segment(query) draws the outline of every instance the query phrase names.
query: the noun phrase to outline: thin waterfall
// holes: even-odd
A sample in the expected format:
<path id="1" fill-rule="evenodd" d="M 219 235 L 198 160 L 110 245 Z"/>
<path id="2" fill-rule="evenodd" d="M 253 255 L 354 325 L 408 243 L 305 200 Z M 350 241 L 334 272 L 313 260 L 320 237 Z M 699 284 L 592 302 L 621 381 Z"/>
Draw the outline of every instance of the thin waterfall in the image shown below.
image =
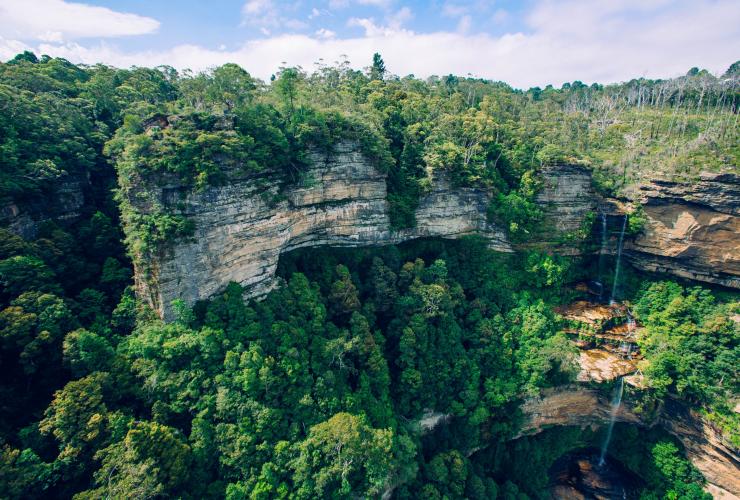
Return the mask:
<path id="1" fill-rule="evenodd" d="M 626 339 L 630 339 L 633 338 L 635 326 L 635 322 L 631 312 L 627 309 L 627 332 L 625 336 Z M 630 359 L 632 358 L 632 343 L 625 339 L 620 347 L 623 355 Z"/>
<path id="2" fill-rule="evenodd" d="M 604 290 L 603 267 L 604 256 L 608 240 L 607 235 L 607 218 L 605 212 L 600 212 L 601 228 L 601 245 L 599 253 L 598 268 L 598 280 L 597 282 L 599 286 L 599 299 L 601 302 L 604 298 Z"/>
<path id="3" fill-rule="evenodd" d="M 623 244 L 623 240 L 626 228 L 627 218 L 628 217 L 625 213 L 618 243 L 617 257 L 614 278 L 611 295 L 610 303 L 614 303 L 616 299 L 616 294 L 618 285 L 620 270 L 622 252 Z"/>
<path id="4" fill-rule="evenodd" d="M 612 434 L 618 410 L 621 405 L 624 387 L 624 378 L 620 376 L 618 388 L 613 399 L 612 398 L 611 407 L 610 420 L 606 437 L 602 446 L 598 465 L 603 466 L 605 462 L 605 459 Z"/>

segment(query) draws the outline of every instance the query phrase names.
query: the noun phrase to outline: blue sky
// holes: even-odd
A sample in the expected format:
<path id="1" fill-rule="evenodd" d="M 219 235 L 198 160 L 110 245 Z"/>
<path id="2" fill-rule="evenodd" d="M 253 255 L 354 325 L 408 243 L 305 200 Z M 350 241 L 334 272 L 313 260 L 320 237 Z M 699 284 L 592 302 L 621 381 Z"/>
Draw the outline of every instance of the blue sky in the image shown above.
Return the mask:
<path id="1" fill-rule="evenodd" d="M 63 0 L 0 0 L 0 59 L 6 60 L 21 50 L 31 50 L 89 64 L 101 62 L 118 66 L 168 64 L 180 69 L 200 70 L 234 61 L 258 77 L 267 78 L 284 62 L 310 69 L 318 59 L 333 63 L 345 54 L 355 68 L 366 66 L 375 50 L 382 54 L 391 73 L 421 76 L 452 73 L 504 80 L 520 88 L 576 80 L 607 83 L 638 77 L 671 77 L 697 65 L 719 73 L 740 57 L 740 0 L 473 0 L 433 0 L 429 2 L 392 0 L 325 0 L 321 1 L 239 0 L 93 0 L 74 2 Z"/>

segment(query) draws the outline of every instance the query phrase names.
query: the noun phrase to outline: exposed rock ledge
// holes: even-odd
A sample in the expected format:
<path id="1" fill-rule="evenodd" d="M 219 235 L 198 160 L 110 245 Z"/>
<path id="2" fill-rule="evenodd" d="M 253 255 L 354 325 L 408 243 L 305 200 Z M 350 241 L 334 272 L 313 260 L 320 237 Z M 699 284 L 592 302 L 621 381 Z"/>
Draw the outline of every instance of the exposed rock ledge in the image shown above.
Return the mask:
<path id="1" fill-rule="evenodd" d="M 21 202 L 10 201 L 0 205 L 0 227 L 4 227 L 26 239 L 32 239 L 36 237 L 40 225 L 45 222 L 53 221 L 64 224 L 73 222 L 79 219 L 85 203 L 85 193 L 89 188 L 89 179 L 82 175 L 66 175 L 56 183 L 53 192 L 40 196 L 32 197 Z"/>
<path id="2" fill-rule="evenodd" d="M 489 198 L 485 191 L 471 188 L 453 188 L 443 179 L 435 179 L 432 191 L 423 197 L 416 213 L 417 227 L 396 231 L 390 229 L 385 174 L 375 169 L 354 143 L 340 143 L 332 154 L 310 153 L 310 166 L 302 180 L 279 193 L 280 175 L 270 173 L 258 178 L 233 176 L 228 185 L 193 192 L 174 180 L 154 179 L 140 182 L 128 196 L 133 208 L 144 215 L 157 206 L 189 217 L 196 225 L 194 238 L 176 243 L 163 252 L 145 257 L 149 272 L 136 268 L 137 293 L 165 319 L 172 318 L 171 301 L 181 298 L 188 306 L 222 291 L 231 280 L 244 285 L 250 298 L 264 294 L 275 285 L 275 274 L 280 254 L 303 246 L 366 246 L 395 244 L 421 237 L 456 238 L 475 233 L 488 239 L 492 248 L 506 252 L 513 251 L 503 231 L 486 221 Z M 661 181 L 643 187 L 642 200 L 647 218 L 646 231 L 633 242 L 625 241 L 625 254 L 636 267 L 740 289 L 740 178 L 732 174 L 707 175 L 691 186 Z M 567 236 L 580 229 L 588 214 L 604 203 L 592 189 L 589 169 L 577 166 L 544 167 L 540 174 L 544 189 L 536 197 L 544 212 L 547 231 L 536 235 L 534 246 L 561 253 L 579 252 Z"/>
<path id="3" fill-rule="evenodd" d="M 625 253 L 632 264 L 641 269 L 653 272 L 666 272 L 688 279 L 707 282 L 740 289 L 740 176 L 733 174 L 704 174 L 696 182 L 685 184 L 656 180 L 641 188 L 640 198 L 647 220 L 644 230 L 634 241 L 625 243 Z"/>
<path id="4" fill-rule="evenodd" d="M 657 419 L 652 422 L 646 422 L 636 415 L 626 398 L 616 414 L 616 421 L 645 426 L 660 425 L 680 440 L 685 448 L 687 456 L 705 477 L 716 493 L 721 489 L 732 495 L 740 496 L 740 455 L 723 442 L 720 435 L 695 412 L 675 401 L 669 399 L 662 408 Z M 611 406 L 609 399 L 598 391 L 573 385 L 544 391 L 543 396 L 525 401 L 521 408 L 526 418 L 519 435 L 535 434 L 548 427 L 557 426 L 581 426 L 602 425 L 610 420 Z"/>
<path id="5" fill-rule="evenodd" d="M 268 201 L 278 194 L 278 175 L 267 179 L 267 188 L 260 188 L 254 178 L 236 179 L 226 186 L 208 188 L 201 192 L 188 192 L 176 185 L 154 187 L 159 193 L 149 192 L 147 196 L 132 195 L 130 200 L 139 211 L 146 212 L 148 206 L 138 200 L 163 199 L 165 205 L 181 207 L 181 211 L 195 222 L 196 232 L 191 241 L 178 243 L 151 263 L 152 273 L 148 277 L 137 268 L 137 288 L 140 295 L 166 320 L 172 316 L 170 303 L 177 298 L 188 304 L 211 297 L 232 281 L 245 285 L 249 297 L 264 294 L 274 286 L 276 270 L 280 254 L 301 247 L 326 245 L 347 247 L 394 244 L 420 237 L 456 238 L 476 233 L 487 238 L 494 249 L 507 252 L 512 250 L 504 233 L 485 220 L 489 199 L 484 191 L 466 188 L 453 190 L 443 179 L 436 179 L 432 192 L 423 197 L 416 212 L 417 226 L 396 232 L 390 229 L 385 175 L 374 168 L 352 143 L 343 143 L 336 147 L 333 154 L 311 153 L 309 169 L 302 183 L 287 188 L 282 201 L 275 203 Z"/>

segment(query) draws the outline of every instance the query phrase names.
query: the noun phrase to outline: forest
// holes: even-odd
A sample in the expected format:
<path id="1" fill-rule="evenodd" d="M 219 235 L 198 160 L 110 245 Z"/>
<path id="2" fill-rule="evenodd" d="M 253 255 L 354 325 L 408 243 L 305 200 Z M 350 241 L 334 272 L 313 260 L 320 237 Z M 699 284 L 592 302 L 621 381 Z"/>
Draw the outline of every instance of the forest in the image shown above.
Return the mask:
<path id="1" fill-rule="evenodd" d="M 533 245 L 512 254 L 497 253 L 473 236 L 454 241 L 429 239 L 380 248 L 296 250 L 280 258 L 280 285 L 262 300 L 245 301 L 240 283 L 193 307 L 176 303 L 177 320 L 165 323 L 135 296 L 132 264 L 146 264 L 146 256 L 194 233 L 188 217 L 162 212 L 142 216 L 129 205 L 139 179 L 174 175 L 195 191 L 230 183 L 230 176 L 280 172 L 285 186 L 301 181 L 310 147 L 328 151 L 342 140 L 353 140 L 386 176 L 391 223 L 396 230 L 415 226 L 414 211 L 437 173 L 444 172 L 455 186 L 475 186 L 490 193 L 489 220 L 503 227 L 512 242 L 525 243 L 541 230 L 542 214 L 534 199 L 540 187 L 537 170 L 547 165 L 574 164 L 590 168 L 600 193 L 624 197 L 657 172 L 689 183 L 702 172 L 738 167 L 739 158 L 740 61 L 719 77 L 694 67 L 680 78 L 586 85 L 581 82 L 521 90 L 500 82 L 449 75 L 425 79 L 391 74 L 377 53 L 365 72 L 352 69 L 348 61 L 306 69 L 285 66 L 266 83 L 232 63 L 202 73 L 178 72 L 169 67 L 120 69 L 102 65 L 88 66 L 26 52 L 0 66 L 0 203 L 41 210 L 62 184 L 83 179 L 85 201 L 73 221 L 48 218 L 29 235 L 4 226 L 0 234 L 0 498 L 381 498 L 548 498 L 548 471 L 565 452 L 600 445 L 605 429 L 553 428 L 534 436 L 518 437 L 522 401 L 576 380 L 579 351 L 563 332 L 564 320 L 554 309 L 579 295 L 573 284 L 591 279 L 598 264 L 592 255 L 558 255 Z M 719 428 L 736 451 L 740 446 L 740 416 L 733 409 L 740 393 L 740 296 L 735 291 L 639 272 L 625 264 L 623 294 L 645 330 L 639 341 L 647 387 L 634 396 L 647 416 L 669 397 L 693 407 Z M 704 480 L 674 437 L 658 430 L 618 424 L 613 456 L 639 479 L 639 498 L 705 499 Z M 420 423 L 431 411 L 446 422 L 427 433 Z M 639 233 L 642 223 L 639 209 L 630 217 L 628 231 Z M 579 236 L 584 246 L 594 245 L 595 229 L 589 226 Z"/>

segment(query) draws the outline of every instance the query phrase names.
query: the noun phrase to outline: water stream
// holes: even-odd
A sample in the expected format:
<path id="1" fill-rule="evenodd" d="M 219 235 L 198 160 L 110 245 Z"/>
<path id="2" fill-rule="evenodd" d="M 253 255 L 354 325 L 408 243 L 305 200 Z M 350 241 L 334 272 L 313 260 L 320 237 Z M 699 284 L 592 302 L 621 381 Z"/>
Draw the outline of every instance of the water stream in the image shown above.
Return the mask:
<path id="1" fill-rule="evenodd" d="M 606 437 L 602 446 L 598 464 L 602 467 L 605 463 L 605 458 L 607 453 L 613 430 L 616 418 L 622 399 L 624 388 L 624 378 L 620 377 L 617 389 L 611 404 L 610 420 Z"/>
<path id="2" fill-rule="evenodd" d="M 607 235 L 607 218 L 605 212 L 600 212 L 601 228 L 601 245 L 599 253 L 597 282 L 599 286 L 599 299 L 601 302 L 604 298 L 604 290 L 603 265 L 604 257 L 608 240 Z"/>
<path id="3" fill-rule="evenodd" d="M 623 245 L 623 241 L 626 228 L 627 220 L 627 216 L 625 213 L 618 243 L 617 255 L 615 271 L 614 278 L 610 300 L 610 304 L 614 303 L 616 299 L 616 294 L 618 287 L 619 278 Z"/>

